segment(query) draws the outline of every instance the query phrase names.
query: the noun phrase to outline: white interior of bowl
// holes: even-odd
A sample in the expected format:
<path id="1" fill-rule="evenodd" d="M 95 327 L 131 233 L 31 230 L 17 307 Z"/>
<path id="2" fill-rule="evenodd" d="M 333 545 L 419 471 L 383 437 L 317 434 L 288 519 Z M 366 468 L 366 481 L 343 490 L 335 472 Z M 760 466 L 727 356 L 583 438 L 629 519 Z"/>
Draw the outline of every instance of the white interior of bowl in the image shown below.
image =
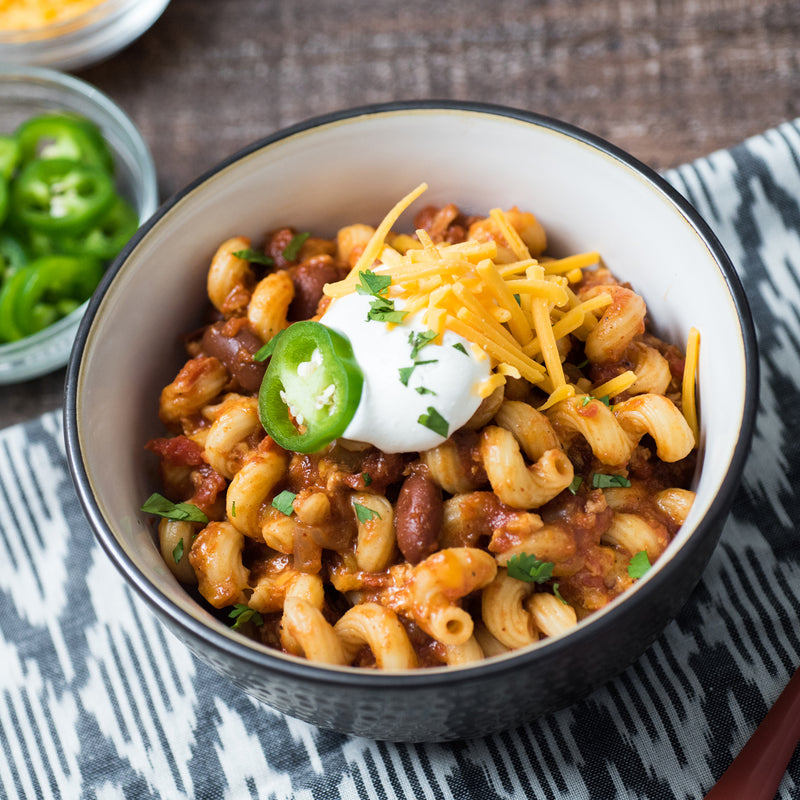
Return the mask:
<path id="1" fill-rule="evenodd" d="M 745 355 L 737 313 L 721 270 L 704 241 L 679 210 L 654 184 L 614 156 L 548 127 L 511 118 L 464 110 L 408 110 L 344 119 L 301 132 L 256 151 L 227 166 L 167 210 L 129 256 L 96 312 L 83 352 L 77 390 L 77 427 L 84 463 L 99 509 L 131 561 L 175 604 L 194 617 L 228 632 L 193 602 L 173 578 L 154 546 L 151 521 L 137 509 L 157 487 L 144 441 L 163 432 L 156 415 L 159 390 L 170 381 L 185 358 L 177 338 L 199 322 L 205 303 L 205 276 L 211 257 L 219 242 L 238 233 L 260 240 L 266 231 L 284 224 L 330 236 L 341 225 L 359 221 L 375 225 L 399 198 L 423 180 L 431 187 L 418 204 L 454 202 L 469 213 L 484 213 L 496 206 L 531 210 L 542 220 L 556 253 L 599 250 L 612 270 L 642 293 L 661 337 L 683 345 L 692 325 L 701 331 L 699 390 L 702 420 L 702 467 L 692 514 L 671 549 L 658 563 L 661 568 L 707 510 L 725 477 L 739 434 L 744 405 Z M 397 227 L 410 226 L 413 209 Z"/>

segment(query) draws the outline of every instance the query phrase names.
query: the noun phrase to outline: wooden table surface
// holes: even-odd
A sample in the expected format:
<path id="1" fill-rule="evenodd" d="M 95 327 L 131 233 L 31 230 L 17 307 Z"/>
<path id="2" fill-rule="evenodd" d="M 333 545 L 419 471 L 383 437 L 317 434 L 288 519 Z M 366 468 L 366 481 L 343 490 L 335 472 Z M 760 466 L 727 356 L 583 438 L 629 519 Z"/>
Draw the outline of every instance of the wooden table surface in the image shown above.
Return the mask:
<path id="1" fill-rule="evenodd" d="M 444 0 L 338 0 L 172 0 L 162 17 L 140 39 L 109 60 L 76 73 L 114 99 L 140 127 L 154 154 L 162 200 L 240 147 L 282 127 L 328 111 L 367 103 L 424 98 L 474 100 L 509 105 L 554 116 L 604 137 L 660 170 L 726 147 L 800 114 L 800 10 L 797 0 Z M 15 386 L 0 387 L 0 428 L 63 404 L 63 371 Z"/>

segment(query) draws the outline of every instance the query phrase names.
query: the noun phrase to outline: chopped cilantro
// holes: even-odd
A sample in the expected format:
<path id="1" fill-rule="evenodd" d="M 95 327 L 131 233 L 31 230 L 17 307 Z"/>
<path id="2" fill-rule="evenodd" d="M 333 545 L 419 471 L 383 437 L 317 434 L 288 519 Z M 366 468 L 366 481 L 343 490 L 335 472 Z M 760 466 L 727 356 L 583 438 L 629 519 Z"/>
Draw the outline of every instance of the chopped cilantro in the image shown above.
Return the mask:
<path id="1" fill-rule="evenodd" d="M 400 380 L 404 386 L 408 386 L 409 379 L 417 366 L 435 363 L 437 363 L 438 359 L 434 359 L 430 360 L 419 360 L 414 362 L 411 366 L 407 367 L 399 368 Z"/>
<path id="2" fill-rule="evenodd" d="M 391 277 L 388 275 L 380 275 L 368 270 L 359 272 L 360 283 L 356 287 L 356 293 L 367 295 L 381 296 L 385 294 L 391 284 Z"/>
<path id="3" fill-rule="evenodd" d="M 594 473 L 592 477 L 592 482 L 593 488 L 626 488 L 631 486 L 630 480 L 623 476 L 614 474 Z"/>
<path id="4" fill-rule="evenodd" d="M 381 520 L 381 517 L 379 513 L 361 504 L 354 502 L 354 507 L 358 521 L 364 523 L 376 518 Z"/>
<path id="5" fill-rule="evenodd" d="M 431 395 L 436 396 L 437 393 L 434 391 L 422 386 L 414 388 L 416 392 L 421 395 Z"/>
<path id="6" fill-rule="evenodd" d="M 577 493 L 584 479 L 580 476 L 574 476 L 571 482 L 568 487 L 569 490 L 573 495 Z"/>
<path id="7" fill-rule="evenodd" d="M 411 358 L 415 360 L 417 356 L 422 348 L 436 338 L 437 334 L 436 332 L 428 330 L 429 331 L 413 332 L 413 331 L 409 334 L 408 341 L 412 348 L 411 353 Z"/>
<path id="8" fill-rule="evenodd" d="M 452 347 L 466 355 L 468 355 L 467 351 L 465 347 L 461 342 L 458 342 L 454 344 L 453 343 Z"/>
<path id="9" fill-rule="evenodd" d="M 290 516 L 293 511 L 293 503 L 297 495 L 289 490 L 284 490 L 274 497 L 272 501 L 272 506 L 285 515 Z"/>
<path id="10" fill-rule="evenodd" d="M 263 625 L 263 618 L 259 612 L 242 603 L 234 605 L 228 616 L 235 620 L 232 629 L 237 630 L 241 628 L 245 623 L 250 622 L 258 626 Z"/>
<path id="11" fill-rule="evenodd" d="M 529 555 L 523 552 L 510 557 L 507 563 L 508 576 L 526 582 L 544 583 L 551 578 L 554 566 L 554 562 L 544 562 L 539 560 L 533 555 Z"/>
<path id="12" fill-rule="evenodd" d="M 236 508 L 235 499 L 231 504 L 231 517 L 235 518 L 236 516 Z"/>
<path id="13" fill-rule="evenodd" d="M 192 504 L 184 502 L 176 504 L 159 494 L 154 492 L 142 506 L 140 510 L 150 513 L 169 519 L 180 521 L 200 522 L 204 524 L 208 522 L 208 517 L 196 506 Z"/>
<path id="14" fill-rule="evenodd" d="M 367 321 L 380 321 L 392 323 L 399 323 L 408 313 L 395 309 L 393 300 L 388 299 L 386 295 L 391 284 L 391 277 L 387 275 L 380 275 L 368 270 L 359 272 L 360 283 L 356 287 L 357 293 L 373 297 L 367 317 Z"/>
<path id="15" fill-rule="evenodd" d="M 304 232 L 295 235 L 284 249 L 283 252 L 283 257 L 288 261 L 292 261 L 296 260 L 303 245 L 310 236 L 310 232 Z"/>
<path id="16" fill-rule="evenodd" d="M 264 361 L 272 355 L 280 337 L 284 333 L 285 329 L 277 333 L 253 355 L 253 360 L 261 362 Z"/>
<path id="17" fill-rule="evenodd" d="M 560 583 L 555 582 L 552 587 L 554 596 L 564 605 L 570 605 L 563 597 L 560 593 L 559 588 Z"/>
<path id="18" fill-rule="evenodd" d="M 595 397 L 591 395 L 585 395 L 582 400 L 581 405 L 585 407 L 587 405 L 593 400 L 597 400 L 607 406 L 610 406 L 610 399 L 608 395 L 604 395 L 603 397 Z"/>
<path id="19" fill-rule="evenodd" d="M 365 472 L 361 474 L 361 476 L 365 486 L 369 486 L 372 482 L 372 479 L 369 473 Z"/>
<path id="20" fill-rule="evenodd" d="M 181 538 L 174 547 L 172 551 L 172 556 L 175 564 L 178 564 L 181 560 L 184 554 L 184 540 Z"/>
<path id="21" fill-rule="evenodd" d="M 233 253 L 234 256 L 241 259 L 267 266 L 272 266 L 274 262 L 270 256 L 263 252 L 250 249 L 244 249 Z"/>
<path id="22" fill-rule="evenodd" d="M 449 424 L 434 407 L 429 406 L 426 413 L 419 416 L 418 423 L 426 427 L 445 438 L 447 438 L 449 431 Z"/>
<path id="23" fill-rule="evenodd" d="M 415 368 L 416 364 L 408 367 L 399 368 L 400 381 L 404 386 L 408 386 L 409 379 Z"/>
<path id="24" fill-rule="evenodd" d="M 646 551 L 643 550 L 636 553 L 630 560 L 628 567 L 628 575 L 633 579 L 638 579 L 644 576 L 651 567 L 651 565 Z"/>
<path id="25" fill-rule="evenodd" d="M 394 301 L 378 296 L 370 302 L 370 309 L 367 315 L 367 321 L 380 321 L 392 323 L 397 323 L 401 322 L 408 312 L 396 310 L 394 306 Z"/>

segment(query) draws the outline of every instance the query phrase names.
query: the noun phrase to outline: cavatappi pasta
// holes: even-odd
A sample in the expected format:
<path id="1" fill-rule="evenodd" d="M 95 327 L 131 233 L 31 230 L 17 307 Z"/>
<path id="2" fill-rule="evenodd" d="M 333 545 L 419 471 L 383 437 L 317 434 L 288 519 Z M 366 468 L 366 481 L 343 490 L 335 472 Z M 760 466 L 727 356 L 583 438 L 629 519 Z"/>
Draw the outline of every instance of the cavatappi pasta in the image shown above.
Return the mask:
<path id="1" fill-rule="evenodd" d="M 276 649 L 327 664 L 396 669 L 464 664 L 562 634 L 627 589 L 665 550 L 691 508 L 697 434 L 694 392 L 697 340 L 692 332 L 692 360 L 651 333 L 645 302 L 629 285 L 617 281 L 597 252 L 550 258 L 543 228 L 531 212 L 494 210 L 485 217 L 468 216 L 455 206 L 426 207 L 415 216 L 413 235 L 393 231 L 400 213 L 422 192 L 423 186 L 400 202 L 377 228 L 353 223 L 330 240 L 284 228 L 269 232 L 254 254 L 252 241 L 239 235 L 221 243 L 208 271 L 209 323 L 188 338 L 188 359 L 160 396 L 159 412 L 169 434 L 146 444 L 159 458 L 163 492 L 171 502 L 195 505 L 208 520 L 162 519 L 158 529 L 161 551 L 171 570 L 246 634 Z M 262 427 L 257 399 L 266 364 L 252 356 L 293 322 L 319 318 L 331 304 L 355 291 L 364 270 L 391 277 L 387 295 L 422 317 L 433 341 L 451 330 L 491 365 L 476 390 L 482 399 L 469 421 L 423 452 L 387 452 L 338 438 L 311 454 L 281 448 Z"/>

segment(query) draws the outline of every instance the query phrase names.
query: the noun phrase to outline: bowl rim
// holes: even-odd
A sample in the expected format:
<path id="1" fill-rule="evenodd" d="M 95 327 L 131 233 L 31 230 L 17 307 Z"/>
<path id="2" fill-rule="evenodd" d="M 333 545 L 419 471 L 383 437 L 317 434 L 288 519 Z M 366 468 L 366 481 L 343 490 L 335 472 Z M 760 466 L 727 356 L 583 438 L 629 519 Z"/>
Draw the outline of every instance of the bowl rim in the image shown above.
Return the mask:
<path id="1" fill-rule="evenodd" d="M 723 275 L 739 318 L 744 351 L 745 381 L 741 426 L 726 474 L 706 513 L 689 539 L 670 556 L 670 569 L 654 569 L 636 585 L 640 602 L 669 590 L 670 572 L 686 567 L 695 554 L 689 543 L 720 529 L 730 509 L 750 447 L 758 404 L 759 363 L 755 328 L 743 285 L 727 253 L 713 231 L 690 202 L 653 169 L 610 142 L 569 123 L 539 113 L 503 105 L 471 101 L 427 99 L 368 104 L 325 113 L 278 130 L 247 145 L 210 168 L 163 203 L 112 263 L 92 299 L 81 323 L 67 369 L 65 389 L 64 424 L 68 463 L 80 502 L 95 535 L 110 558 L 138 593 L 160 616 L 167 617 L 185 633 L 183 640 L 198 641 L 255 669 L 265 669 L 289 679 L 342 688 L 360 688 L 372 690 L 423 687 L 427 689 L 499 678 L 510 672 L 529 668 L 538 661 L 558 659 L 565 650 L 579 653 L 582 643 L 600 637 L 624 615 L 629 598 L 626 592 L 569 633 L 547 640 L 545 644 L 463 666 L 443 666 L 403 672 L 390 672 L 317 664 L 298 657 L 271 652 L 267 648 L 223 635 L 172 604 L 166 594 L 131 561 L 108 526 L 94 498 L 81 454 L 77 422 L 79 380 L 83 353 L 93 321 L 108 288 L 140 241 L 174 206 L 216 174 L 253 153 L 295 135 L 338 122 L 401 112 L 459 112 L 518 120 L 570 137 L 622 163 L 667 198 L 677 209 L 711 253 Z"/>

